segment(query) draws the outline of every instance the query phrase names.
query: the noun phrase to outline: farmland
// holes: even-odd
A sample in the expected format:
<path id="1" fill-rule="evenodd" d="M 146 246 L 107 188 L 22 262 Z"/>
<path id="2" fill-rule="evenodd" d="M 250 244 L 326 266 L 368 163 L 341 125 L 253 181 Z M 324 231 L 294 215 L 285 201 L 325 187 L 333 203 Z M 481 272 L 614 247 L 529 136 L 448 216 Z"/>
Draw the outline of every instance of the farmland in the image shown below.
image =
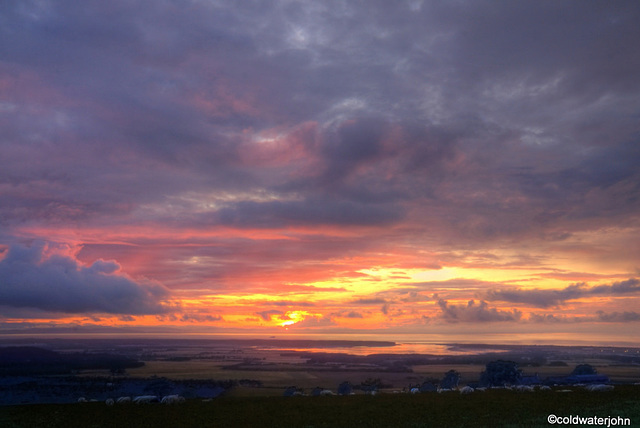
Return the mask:
<path id="1" fill-rule="evenodd" d="M 5 360 L 5 375 L 0 380 L 0 427 L 116 427 L 285 426 L 289 427 L 378 426 L 414 427 L 443 425 L 456 426 L 547 426 L 547 415 L 620 416 L 639 424 L 640 416 L 640 351 L 635 348 L 540 346 L 511 346 L 457 345 L 450 348 L 465 352 L 438 355 L 393 353 L 393 346 L 385 345 L 389 352 L 382 354 L 367 354 L 368 345 L 380 350 L 380 344 L 359 343 L 229 340 L 112 340 L 40 340 L 36 345 L 46 350 L 36 366 Z M 550 385 L 553 390 L 525 393 L 502 389 L 492 389 L 467 395 L 457 392 L 409 394 L 409 389 L 424 382 L 438 384 L 446 372 L 452 370 L 459 374 L 460 384 L 476 386 L 487 363 L 498 359 L 516 362 L 524 376 L 534 376 Z M 575 366 L 586 363 L 609 378 L 615 389 L 604 392 L 589 392 L 581 385 L 555 385 L 549 380 L 569 375 Z M 158 395 L 179 394 L 188 398 L 184 404 L 169 406 L 158 404 L 105 406 L 106 399 L 144 393 Z M 317 387 L 335 392 L 343 381 L 353 385 L 352 396 L 312 396 L 312 390 Z M 33 343 L 2 343 L 6 356 L 11 346 L 20 345 L 33 354 Z M 376 396 L 366 395 L 364 386 L 373 382 L 378 387 Z M 300 396 L 284 397 L 284 391 L 293 386 Z M 77 403 L 80 396 L 90 402 Z M 38 370 L 29 374 L 30 366 Z"/>

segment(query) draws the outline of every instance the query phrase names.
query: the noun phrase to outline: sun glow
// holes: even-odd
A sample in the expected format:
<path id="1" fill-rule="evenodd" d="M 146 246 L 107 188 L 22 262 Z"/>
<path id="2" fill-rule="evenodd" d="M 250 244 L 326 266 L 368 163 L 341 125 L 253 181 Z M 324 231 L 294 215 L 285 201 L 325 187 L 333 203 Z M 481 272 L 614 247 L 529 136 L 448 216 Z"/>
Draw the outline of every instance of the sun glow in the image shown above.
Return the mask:
<path id="1" fill-rule="evenodd" d="M 285 327 L 285 328 L 292 325 L 304 320 L 304 319 L 312 315 L 306 311 L 287 311 L 281 319 L 286 319 L 278 325 Z"/>

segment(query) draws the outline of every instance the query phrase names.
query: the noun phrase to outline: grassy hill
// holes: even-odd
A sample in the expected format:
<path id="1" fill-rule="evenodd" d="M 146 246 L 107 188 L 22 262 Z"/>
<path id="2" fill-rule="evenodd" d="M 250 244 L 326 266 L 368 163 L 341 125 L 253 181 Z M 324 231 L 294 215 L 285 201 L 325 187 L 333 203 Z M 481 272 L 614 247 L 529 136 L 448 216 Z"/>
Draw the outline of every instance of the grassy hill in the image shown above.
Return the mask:
<path id="1" fill-rule="evenodd" d="M 140 428 L 151 427 L 317 427 L 432 427 L 436 426 L 459 427 L 548 427 L 547 415 L 594 417 L 616 417 L 629 418 L 632 426 L 640 426 L 640 386 L 621 385 L 608 392 L 589 392 L 579 387 L 570 387 L 573 392 L 541 391 L 531 393 L 502 390 L 492 390 L 463 395 L 456 392 L 415 394 L 381 394 L 376 396 L 280 397 L 221 397 L 208 402 L 193 399 L 179 405 L 150 404 L 146 405 L 116 405 L 110 408 L 101 402 L 63 405 L 33 405 L 0 407 L 0 427 L 12 428 L 62 427 L 67 428 L 136 427 Z"/>

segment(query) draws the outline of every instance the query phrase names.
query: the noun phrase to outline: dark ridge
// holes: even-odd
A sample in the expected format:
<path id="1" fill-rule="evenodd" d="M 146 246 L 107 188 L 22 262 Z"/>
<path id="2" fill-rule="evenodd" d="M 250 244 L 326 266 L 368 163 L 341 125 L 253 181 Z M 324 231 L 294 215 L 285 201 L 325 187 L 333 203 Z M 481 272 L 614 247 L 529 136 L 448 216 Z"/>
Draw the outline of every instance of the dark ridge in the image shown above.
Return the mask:
<path id="1" fill-rule="evenodd" d="M 128 368 L 142 367 L 145 363 L 129 357 L 105 353 L 61 353 L 43 348 L 28 346 L 19 346 L 15 347 L 0 347 L 0 375 L 25 375 L 48 374 L 66 374 L 76 371 L 85 370 L 106 369 L 114 371 L 122 371 Z"/>

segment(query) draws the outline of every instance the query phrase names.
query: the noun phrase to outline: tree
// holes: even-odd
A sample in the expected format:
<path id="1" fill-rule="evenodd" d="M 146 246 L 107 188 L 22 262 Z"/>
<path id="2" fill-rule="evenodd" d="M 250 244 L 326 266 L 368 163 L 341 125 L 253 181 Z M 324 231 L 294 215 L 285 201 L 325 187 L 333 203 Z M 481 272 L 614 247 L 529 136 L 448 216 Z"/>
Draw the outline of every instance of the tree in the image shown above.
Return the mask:
<path id="1" fill-rule="evenodd" d="M 512 361 L 497 360 L 488 363 L 485 370 L 481 374 L 481 384 L 488 386 L 503 386 L 509 384 L 513 385 L 518 383 L 522 376 L 521 370 L 518 368 L 518 364 Z"/>
<path id="2" fill-rule="evenodd" d="M 350 395 L 352 392 L 353 388 L 350 382 L 346 381 L 341 383 L 338 387 L 338 395 Z"/>
<path id="3" fill-rule="evenodd" d="M 581 365 L 577 365 L 571 374 L 574 375 L 593 375 L 597 374 L 597 370 L 592 366 L 589 364 L 579 364 Z"/>
<path id="4" fill-rule="evenodd" d="M 365 381 L 361 382 L 360 389 L 366 392 L 376 391 L 377 390 L 384 387 L 384 385 L 381 379 L 379 378 L 367 378 Z"/>
<path id="5" fill-rule="evenodd" d="M 457 388 L 460 379 L 460 375 L 457 371 L 453 370 L 448 370 L 450 371 L 446 372 L 444 377 L 440 383 L 440 389 L 453 389 Z"/>

